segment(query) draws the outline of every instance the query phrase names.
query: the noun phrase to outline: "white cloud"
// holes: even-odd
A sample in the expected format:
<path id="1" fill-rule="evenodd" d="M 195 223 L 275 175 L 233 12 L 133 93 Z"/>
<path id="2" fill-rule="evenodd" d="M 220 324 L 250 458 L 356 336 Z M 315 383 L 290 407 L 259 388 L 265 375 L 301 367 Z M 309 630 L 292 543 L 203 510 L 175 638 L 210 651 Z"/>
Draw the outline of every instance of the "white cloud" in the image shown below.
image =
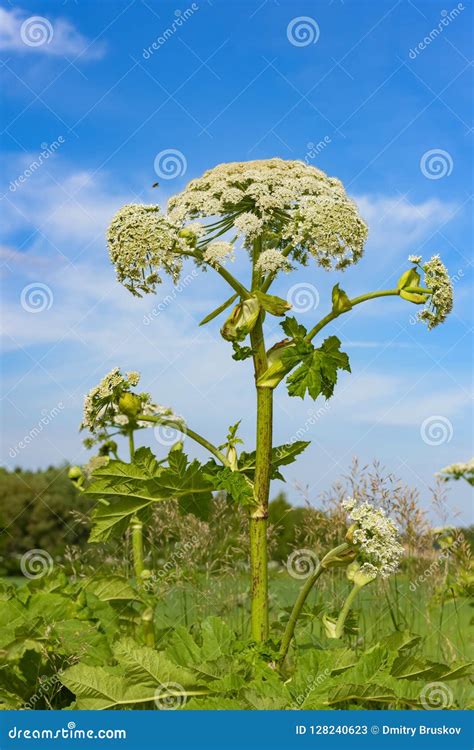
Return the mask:
<path id="1" fill-rule="evenodd" d="M 362 216 L 367 221 L 369 228 L 369 250 L 371 245 L 383 250 L 385 256 L 394 254 L 403 250 L 414 252 L 420 243 L 444 224 L 452 217 L 457 208 L 456 204 L 443 202 L 435 198 L 416 203 L 411 201 L 405 196 L 360 195 L 354 197 Z"/>
<path id="2" fill-rule="evenodd" d="M 49 18 L 37 15 L 30 15 L 26 12 L 16 8 L 9 10 L 0 7 L 0 49 L 26 54 L 33 53 L 59 57 L 70 56 L 76 58 L 95 59 L 102 58 L 105 53 L 105 46 L 103 42 L 90 41 L 75 28 L 71 22 L 64 18 Z"/>

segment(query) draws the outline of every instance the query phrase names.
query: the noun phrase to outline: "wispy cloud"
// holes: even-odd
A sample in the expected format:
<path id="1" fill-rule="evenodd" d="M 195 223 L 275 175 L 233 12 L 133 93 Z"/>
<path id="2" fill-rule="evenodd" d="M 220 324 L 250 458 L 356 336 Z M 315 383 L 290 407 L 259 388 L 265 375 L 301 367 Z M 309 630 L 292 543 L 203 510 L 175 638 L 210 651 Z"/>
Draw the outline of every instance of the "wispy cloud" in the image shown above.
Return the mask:
<path id="1" fill-rule="evenodd" d="M 98 59 L 103 57 L 105 53 L 105 43 L 88 40 L 69 20 L 62 18 L 49 18 L 37 15 L 29 15 L 25 11 L 15 8 L 11 10 L 0 8 L 0 50 L 6 50 L 23 54 L 38 54 L 62 57 L 71 56 L 75 58 L 92 59 Z"/>
<path id="2" fill-rule="evenodd" d="M 361 214 L 367 222 L 369 227 L 369 245 L 384 249 L 384 257 L 403 251 L 415 252 L 419 244 L 444 224 L 449 221 L 457 209 L 457 204 L 449 202 L 444 202 L 437 198 L 433 198 L 420 202 L 411 201 L 405 196 L 366 195 L 354 196 L 359 207 Z"/>

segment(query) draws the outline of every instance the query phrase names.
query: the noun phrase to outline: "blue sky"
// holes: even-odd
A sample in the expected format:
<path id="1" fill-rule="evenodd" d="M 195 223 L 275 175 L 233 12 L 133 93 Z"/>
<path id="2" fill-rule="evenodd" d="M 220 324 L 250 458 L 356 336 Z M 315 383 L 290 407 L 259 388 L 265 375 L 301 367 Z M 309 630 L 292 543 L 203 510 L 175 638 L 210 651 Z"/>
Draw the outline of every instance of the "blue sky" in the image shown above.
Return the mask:
<path id="1" fill-rule="evenodd" d="M 290 399 L 282 389 L 276 394 L 275 439 L 279 444 L 297 435 L 313 442 L 302 459 L 287 470 L 289 498 L 302 499 L 294 483 L 306 487 L 312 501 L 346 470 L 354 454 L 364 463 L 377 459 L 411 486 L 417 486 L 427 509 L 436 470 L 472 456 L 471 404 L 471 274 L 472 156 L 471 92 L 472 6 L 466 2 L 294 2 L 205 0 L 179 5 L 155 1 L 45 2 L 2 3 L 0 41 L 2 89 L 2 221 L 5 231 L 1 253 L 3 297 L 3 454 L 6 465 L 35 467 L 87 459 L 77 430 L 84 395 L 113 365 L 142 371 L 142 386 L 219 444 L 228 426 L 242 416 L 242 434 L 251 449 L 254 408 L 250 366 L 232 361 L 228 346 L 219 336 L 219 321 L 199 329 L 196 323 L 229 294 L 216 274 L 189 275 L 186 287 L 174 293 L 166 282 L 156 296 L 136 300 L 116 283 L 103 236 L 112 215 L 125 202 L 161 203 L 206 169 L 220 162 L 278 157 L 305 160 L 342 180 L 370 225 L 364 260 L 344 273 L 327 274 L 314 265 L 279 279 L 274 291 L 285 297 L 295 285 L 304 284 L 299 319 L 309 327 L 329 310 L 331 288 L 338 280 L 350 296 L 395 285 L 409 254 L 441 254 L 454 278 L 455 311 L 444 325 L 431 332 L 413 319 L 417 308 L 398 299 L 374 301 L 337 320 L 332 328 L 351 358 L 352 374 L 344 374 L 330 403 Z M 450 512 L 469 520 L 469 487 L 456 483 L 450 492 Z M 169 150 L 179 151 L 177 175 L 170 179 L 156 177 L 156 155 Z M 274 320 L 267 330 L 270 344 L 282 337 Z M 248 271 L 243 256 L 232 269 L 244 278 Z M 152 431 L 145 436 L 157 451 L 164 450 Z M 44 420 L 40 436 L 24 440 Z"/>

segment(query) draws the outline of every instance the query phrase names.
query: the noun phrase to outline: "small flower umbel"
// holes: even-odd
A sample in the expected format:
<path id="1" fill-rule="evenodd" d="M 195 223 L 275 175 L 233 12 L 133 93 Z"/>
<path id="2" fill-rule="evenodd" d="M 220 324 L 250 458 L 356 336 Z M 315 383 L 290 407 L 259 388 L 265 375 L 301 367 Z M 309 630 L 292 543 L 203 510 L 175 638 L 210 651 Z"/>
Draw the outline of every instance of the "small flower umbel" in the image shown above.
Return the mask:
<path id="1" fill-rule="evenodd" d="M 344 631 L 344 624 L 356 597 L 362 588 L 378 578 L 386 578 L 396 572 L 399 566 L 404 550 L 398 539 L 398 533 L 395 525 L 382 509 L 373 507 L 369 502 L 358 503 L 352 497 L 342 502 L 342 507 L 347 511 L 349 520 L 352 521 L 345 538 L 356 554 L 356 559 L 347 567 L 346 576 L 353 586 L 343 605 L 337 620 L 326 616 L 322 618 L 328 638 L 340 638 Z"/>
<path id="2" fill-rule="evenodd" d="M 83 419 L 80 429 L 88 429 L 94 437 L 89 439 L 87 447 L 91 447 L 96 442 L 102 442 L 111 437 L 110 430 L 115 430 L 115 434 L 128 434 L 130 431 L 149 426 L 149 423 L 138 419 L 139 415 L 159 415 L 170 419 L 174 416 L 172 410 L 154 403 L 148 393 L 136 393 L 130 390 L 138 385 L 141 375 L 137 372 L 130 372 L 123 374 L 119 368 L 114 368 L 102 379 L 98 385 L 93 387 L 85 397 Z"/>

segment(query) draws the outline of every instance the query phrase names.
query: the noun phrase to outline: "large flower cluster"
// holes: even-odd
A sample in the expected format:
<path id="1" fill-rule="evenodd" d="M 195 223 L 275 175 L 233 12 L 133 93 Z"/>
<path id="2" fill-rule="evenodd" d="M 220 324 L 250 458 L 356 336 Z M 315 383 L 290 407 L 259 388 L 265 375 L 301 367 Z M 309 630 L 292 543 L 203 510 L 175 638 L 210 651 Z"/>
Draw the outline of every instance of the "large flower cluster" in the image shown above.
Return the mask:
<path id="1" fill-rule="evenodd" d="M 432 329 L 444 321 L 453 308 L 453 286 L 447 270 L 445 266 L 437 254 L 423 265 L 419 266 L 423 269 L 425 276 L 424 282 L 426 287 L 432 291 L 427 306 L 418 313 L 418 318 L 427 323 L 428 329 Z M 417 261 L 419 256 L 415 256 Z"/>
<path id="2" fill-rule="evenodd" d="M 87 429 L 94 434 L 101 433 L 111 427 L 116 427 L 120 432 L 121 428 L 148 426 L 148 422 L 144 422 L 136 419 L 138 414 L 149 416 L 162 416 L 168 419 L 178 419 L 169 408 L 153 403 L 148 393 L 133 394 L 130 390 L 139 384 L 140 376 L 138 372 L 130 372 L 123 374 L 119 368 L 113 368 L 97 385 L 93 387 L 85 397 L 81 429 Z"/>
<path id="3" fill-rule="evenodd" d="M 126 204 L 115 215 L 108 230 L 107 236 L 110 258 L 116 269 L 118 279 L 130 291 L 137 296 L 155 291 L 156 285 L 162 281 L 158 270 L 166 272 L 177 282 L 183 264 L 179 249 L 185 249 L 186 243 L 178 234 L 178 227 L 160 212 L 159 206 L 149 205 Z"/>
<path id="4" fill-rule="evenodd" d="M 385 579 L 397 570 L 404 551 L 402 546 L 398 540 L 397 528 L 391 519 L 387 517 L 383 509 L 376 508 L 368 502 L 358 503 L 354 498 L 348 498 L 342 505 L 352 523 L 348 532 L 348 539 L 357 549 L 359 558 L 362 563 L 361 572 L 369 576 L 379 576 Z"/>
<path id="5" fill-rule="evenodd" d="M 342 269 L 360 259 L 367 234 L 367 226 L 360 217 L 356 206 L 348 197 L 340 181 L 305 163 L 275 159 L 221 164 L 205 173 L 202 177 L 192 180 L 182 192 L 170 199 L 168 206 L 170 221 L 181 224 L 197 218 L 223 217 L 225 221 L 218 230 L 235 228 L 243 237 L 245 244 L 249 249 L 257 236 L 263 236 L 267 248 L 291 247 L 291 257 L 305 263 L 310 253 L 322 267 Z M 287 264 L 280 263 L 279 267 L 284 268 Z"/>

